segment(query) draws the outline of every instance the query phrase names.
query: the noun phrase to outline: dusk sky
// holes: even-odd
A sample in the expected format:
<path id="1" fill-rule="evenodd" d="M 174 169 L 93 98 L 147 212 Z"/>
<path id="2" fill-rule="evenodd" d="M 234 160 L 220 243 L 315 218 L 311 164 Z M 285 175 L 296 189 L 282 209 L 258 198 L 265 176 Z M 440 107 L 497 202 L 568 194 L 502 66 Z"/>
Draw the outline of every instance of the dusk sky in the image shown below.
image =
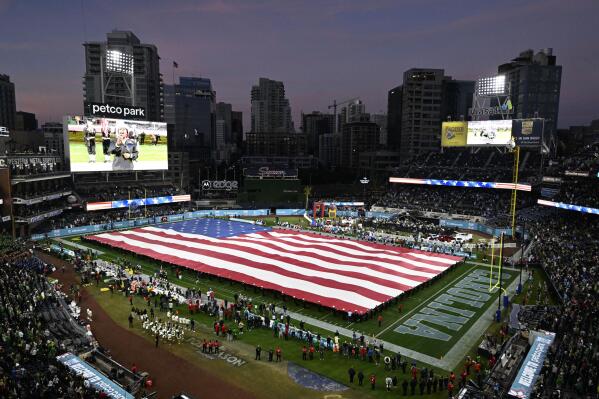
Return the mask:
<path id="1" fill-rule="evenodd" d="M 510 60 L 526 49 L 552 48 L 563 70 L 559 126 L 584 125 L 599 117 L 599 0 L 488 1 L 484 0 L 308 1 L 265 0 L 151 1 L 82 0 L 72 1 L 0 0 L 0 73 L 9 74 L 16 87 L 17 109 L 36 113 L 40 122 L 61 121 L 63 114 L 82 113 L 82 78 L 85 72 L 83 41 L 105 41 L 107 32 L 113 29 L 131 30 L 145 43 L 156 44 L 161 60 L 161 70 L 166 84 L 172 83 L 172 60 L 178 61 L 177 76 L 199 76 L 211 79 L 219 101 L 229 102 L 244 113 L 244 129 L 249 131 L 250 88 L 261 76 L 283 81 L 291 105 L 296 129 L 300 126 L 300 112 L 325 111 L 331 102 L 360 96 L 370 113 L 386 112 L 387 91 L 402 83 L 403 72 L 412 67 L 444 68 L 446 74 L 458 79 L 474 79 L 495 74 L 498 65 Z"/>

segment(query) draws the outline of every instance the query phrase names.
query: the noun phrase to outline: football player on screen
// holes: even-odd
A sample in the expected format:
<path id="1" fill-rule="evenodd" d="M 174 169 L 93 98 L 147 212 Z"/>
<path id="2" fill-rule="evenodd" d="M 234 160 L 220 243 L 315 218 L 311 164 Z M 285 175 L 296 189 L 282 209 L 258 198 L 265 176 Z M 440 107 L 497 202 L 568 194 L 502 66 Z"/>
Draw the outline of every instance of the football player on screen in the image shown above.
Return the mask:
<path id="1" fill-rule="evenodd" d="M 104 162 L 106 163 L 110 161 L 110 155 L 109 150 L 111 142 L 110 132 L 110 128 L 108 126 L 108 121 L 105 119 L 102 119 L 101 122 L 102 147 L 104 156 Z"/>
<path id="2" fill-rule="evenodd" d="M 118 127 L 115 140 L 110 143 L 109 153 L 115 155 L 112 166 L 112 170 L 133 170 L 134 166 L 133 162 L 139 157 L 137 140 L 134 137 L 133 132 L 128 130 L 126 127 Z"/>
<path id="3" fill-rule="evenodd" d="M 86 124 L 84 128 L 84 140 L 87 150 L 89 158 L 89 163 L 95 163 L 96 158 L 95 139 L 95 132 L 92 120 L 87 120 Z"/>

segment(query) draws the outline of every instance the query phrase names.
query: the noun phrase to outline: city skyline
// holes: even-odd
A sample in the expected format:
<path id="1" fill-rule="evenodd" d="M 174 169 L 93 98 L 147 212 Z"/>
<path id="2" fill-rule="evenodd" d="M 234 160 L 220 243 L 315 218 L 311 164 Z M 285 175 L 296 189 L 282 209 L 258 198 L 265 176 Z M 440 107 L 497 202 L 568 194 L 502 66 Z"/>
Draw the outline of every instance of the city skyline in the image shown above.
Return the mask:
<path id="1" fill-rule="evenodd" d="M 0 15 L 5 22 L 0 28 L 1 73 L 8 74 L 15 85 L 18 110 L 34 112 L 40 122 L 60 121 L 65 114 L 82 112 L 82 80 L 85 70 L 83 43 L 102 40 L 111 29 L 131 30 L 145 43 L 155 44 L 161 57 L 161 71 L 165 84 L 172 84 L 172 61 L 179 63 L 174 76 L 197 76 L 211 79 L 218 100 L 229 103 L 244 113 L 244 125 L 249 128 L 251 86 L 261 77 L 282 81 L 291 106 L 294 124 L 299 128 L 301 112 L 325 111 L 332 102 L 360 96 L 369 113 L 386 113 L 387 91 L 402 83 L 403 72 L 410 68 L 442 68 L 452 78 L 472 80 L 497 73 L 497 66 L 514 58 L 523 50 L 552 47 L 563 72 L 559 126 L 585 125 L 598 117 L 599 92 L 591 90 L 599 80 L 599 42 L 587 39 L 594 34 L 592 20 L 599 10 L 597 3 L 581 0 L 565 3 L 558 1 L 511 1 L 492 5 L 467 0 L 456 6 L 437 1 L 378 2 L 372 5 L 355 2 L 304 3 L 274 2 L 209 1 L 192 4 L 176 1 L 141 7 L 143 2 L 66 2 L 57 6 L 38 1 L 24 3 L 0 0 Z M 65 21 L 70 23 L 48 25 L 48 21 Z"/>

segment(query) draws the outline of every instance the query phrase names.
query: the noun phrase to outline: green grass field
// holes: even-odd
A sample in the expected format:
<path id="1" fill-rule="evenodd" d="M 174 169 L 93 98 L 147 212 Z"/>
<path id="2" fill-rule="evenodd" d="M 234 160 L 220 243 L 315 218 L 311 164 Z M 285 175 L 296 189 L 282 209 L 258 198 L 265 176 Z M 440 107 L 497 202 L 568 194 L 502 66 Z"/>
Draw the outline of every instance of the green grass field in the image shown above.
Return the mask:
<path id="1" fill-rule="evenodd" d="M 203 292 L 210 288 L 215 290 L 217 297 L 231 300 L 236 292 L 252 297 L 255 302 L 286 304 L 288 309 L 340 326 L 353 328 L 371 335 L 377 335 L 382 339 L 437 358 L 444 355 L 454 344 L 478 319 L 483 310 L 496 303 L 497 294 L 457 332 L 452 332 L 452 340 L 440 343 L 426 338 L 395 333 L 394 329 L 468 274 L 478 270 L 488 270 L 484 265 L 462 264 L 449 272 L 440 279 L 402 299 L 403 311 L 401 315 L 395 305 L 381 312 L 384 318 L 383 326 L 379 328 L 375 319 L 352 324 L 330 310 L 300 303 L 269 293 L 263 295 L 259 290 L 215 277 L 205 277 L 197 281 L 194 272 L 183 271 L 182 278 L 175 281 L 173 273 L 169 273 L 169 279 L 180 286 L 200 288 Z M 333 398 L 391 398 L 401 394 L 401 388 L 395 388 L 390 394 L 382 389 L 386 375 L 397 376 L 400 383 L 410 375 L 403 375 L 402 370 L 385 371 L 384 366 L 353 359 L 348 359 L 328 351 L 323 362 L 317 357 L 311 361 L 302 361 L 301 356 L 302 343 L 295 340 L 284 341 L 273 337 L 270 330 L 262 329 L 247 332 L 232 344 L 227 344 L 227 349 L 249 362 L 249 366 L 233 370 L 236 376 L 235 382 L 245 386 L 259 382 L 269 384 L 276 383 L 271 395 L 259 390 L 262 397 L 324 398 L 327 393 L 310 391 L 300 387 L 287 377 L 284 366 L 262 362 L 256 364 L 253 360 L 254 346 L 260 344 L 266 353 L 269 348 L 281 346 L 284 358 L 347 385 L 347 369 L 351 366 L 367 375 L 374 373 L 378 379 L 377 388 L 373 393 L 368 386 L 355 386 Z M 160 266 L 158 262 L 74 237 L 69 241 L 106 252 L 102 258 L 113 261 L 128 259 L 134 264 L 140 264 L 144 272 L 150 274 L 156 271 Z M 100 303 L 118 323 L 125 325 L 129 305 L 123 296 L 100 293 L 99 289 L 90 286 Z M 191 361 L 202 362 L 208 361 L 197 354 L 189 341 L 179 345 L 172 345 L 171 350 Z M 201 313 L 193 316 L 200 329 L 199 338 L 208 338 L 213 335 L 211 327 L 215 319 Z M 497 334 L 500 324 L 492 323 L 486 330 L 476 331 L 477 335 L 469 344 L 464 355 L 476 356 L 476 349 L 483 334 Z M 525 284 L 525 291 L 534 290 L 530 304 L 535 302 L 538 284 L 545 281 L 540 273 L 536 271 L 533 282 Z M 211 361 L 210 370 L 223 375 L 230 375 L 232 369 L 225 363 Z M 449 372 L 418 361 L 419 368 L 426 366 L 435 370 L 438 376 Z M 446 398 L 446 391 L 423 396 L 429 398 Z M 506 282 L 508 284 L 518 278 L 518 272 L 508 271 L 510 275 Z M 308 326 L 311 331 L 330 335 L 332 332 Z M 179 310 L 185 317 L 189 317 L 186 307 L 180 305 Z M 138 334 L 148 336 L 142 330 L 136 328 Z M 459 373 L 462 362 L 453 370 Z M 452 331 L 434 326 L 445 332 Z M 503 317 L 508 315 L 504 310 Z"/>
<path id="2" fill-rule="evenodd" d="M 490 300 L 480 309 L 457 331 L 451 331 L 442 327 L 435 327 L 453 337 L 447 342 L 441 342 L 424 337 L 398 333 L 393 330 L 432 301 L 438 295 L 471 272 L 477 270 L 489 270 L 483 266 L 466 263 L 455 267 L 433 283 L 409 293 L 400 300 L 403 308 L 400 314 L 398 304 L 391 305 L 379 313 L 383 318 L 382 327 L 378 326 L 377 316 L 360 322 L 348 322 L 341 313 L 314 305 L 291 299 L 275 293 L 265 292 L 250 286 L 212 276 L 205 275 L 199 280 L 195 272 L 183 269 L 181 279 L 175 282 L 185 287 L 199 289 L 205 292 L 210 289 L 214 290 L 217 297 L 232 301 L 236 292 L 252 298 L 254 302 L 273 303 L 280 307 L 284 305 L 293 312 L 370 336 L 375 336 L 388 342 L 396 344 L 436 358 L 443 356 L 461 336 L 465 332 L 475 323 L 483 312 L 497 300 Z M 102 258 L 114 262 L 121 262 L 124 258 L 135 264 L 140 264 L 145 274 L 152 274 L 160 269 L 160 263 L 153 260 L 118 249 L 87 241 L 82 241 L 85 246 L 105 252 Z M 507 287 L 518 275 L 512 271 L 509 279 L 504 281 Z M 456 308 L 469 309 L 466 305 L 456 304 Z M 312 326 L 314 330 L 329 334 L 331 333 Z M 82 242 L 77 238 L 71 238 L 77 242 Z M 497 298 L 498 294 L 493 294 L 493 298 Z M 172 271 L 169 275 L 175 275 Z"/>
<path id="3" fill-rule="evenodd" d="M 138 162 L 149 161 L 168 161 L 167 145 L 164 138 L 163 142 L 156 145 L 149 144 L 148 141 L 143 145 L 138 146 L 139 153 Z M 76 133 L 70 133 L 69 140 L 70 162 L 73 163 L 87 163 L 89 160 L 88 152 L 83 140 L 83 132 L 78 132 Z M 99 163 L 104 162 L 103 150 L 101 137 L 97 136 L 95 141 L 96 143 L 96 162 Z"/>

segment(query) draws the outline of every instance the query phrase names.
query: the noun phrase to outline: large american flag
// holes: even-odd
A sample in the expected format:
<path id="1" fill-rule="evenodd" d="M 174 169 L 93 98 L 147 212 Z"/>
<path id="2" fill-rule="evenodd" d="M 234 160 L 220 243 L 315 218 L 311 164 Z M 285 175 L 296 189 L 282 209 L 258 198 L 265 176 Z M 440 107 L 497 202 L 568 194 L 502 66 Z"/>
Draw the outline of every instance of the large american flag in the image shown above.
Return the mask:
<path id="1" fill-rule="evenodd" d="M 307 232 L 270 228 L 253 224 L 217 219 L 198 219 L 100 234 L 86 237 L 91 240 L 147 256 L 151 258 L 255 286 L 277 291 L 289 296 L 346 312 L 363 313 L 429 280 L 461 260 L 459 257 L 367 242 L 344 239 Z"/>

